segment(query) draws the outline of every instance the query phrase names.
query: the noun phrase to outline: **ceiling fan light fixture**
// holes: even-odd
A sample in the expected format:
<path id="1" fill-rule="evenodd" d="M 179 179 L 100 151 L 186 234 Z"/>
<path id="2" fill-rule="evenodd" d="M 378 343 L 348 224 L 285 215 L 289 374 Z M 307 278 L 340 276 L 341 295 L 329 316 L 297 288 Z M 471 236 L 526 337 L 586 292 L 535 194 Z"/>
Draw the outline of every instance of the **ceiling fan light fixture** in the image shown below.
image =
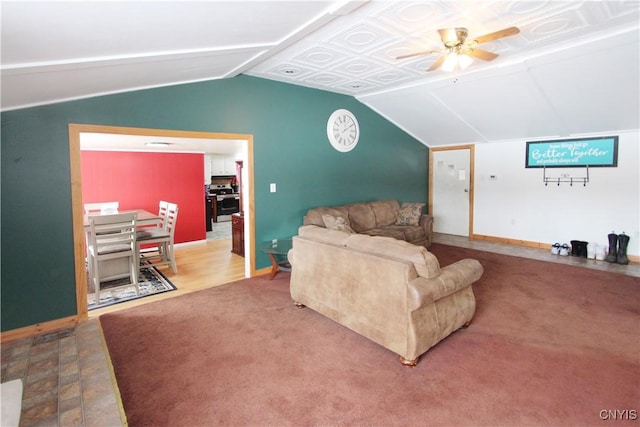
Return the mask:
<path id="1" fill-rule="evenodd" d="M 466 68 L 473 63 L 473 59 L 469 56 L 465 54 L 459 54 L 458 57 L 458 64 L 461 70 Z"/>
<path id="2" fill-rule="evenodd" d="M 451 72 L 457 70 L 462 70 L 466 68 L 473 63 L 473 59 L 469 56 L 465 54 L 460 54 L 455 51 L 451 51 L 446 57 L 441 67 L 442 70 L 446 72 Z"/>
<path id="3" fill-rule="evenodd" d="M 447 55 L 441 67 L 442 70 L 446 72 L 451 72 L 455 70 L 458 62 L 457 53 L 453 52 L 452 52 L 448 54 Z"/>
<path id="4" fill-rule="evenodd" d="M 145 142 L 145 146 L 154 147 L 167 147 L 171 145 L 172 144 L 168 142 L 158 141 L 151 141 L 149 142 Z"/>

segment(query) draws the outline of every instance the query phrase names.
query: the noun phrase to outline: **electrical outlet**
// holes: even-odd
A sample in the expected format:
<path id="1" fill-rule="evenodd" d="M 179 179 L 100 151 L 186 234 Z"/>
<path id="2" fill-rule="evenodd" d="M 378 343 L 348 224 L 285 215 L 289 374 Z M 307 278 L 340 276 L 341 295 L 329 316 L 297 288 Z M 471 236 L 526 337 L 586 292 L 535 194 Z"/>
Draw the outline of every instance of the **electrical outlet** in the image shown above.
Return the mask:
<path id="1" fill-rule="evenodd" d="M 270 192 L 275 193 L 276 191 L 276 183 L 270 183 Z"/>

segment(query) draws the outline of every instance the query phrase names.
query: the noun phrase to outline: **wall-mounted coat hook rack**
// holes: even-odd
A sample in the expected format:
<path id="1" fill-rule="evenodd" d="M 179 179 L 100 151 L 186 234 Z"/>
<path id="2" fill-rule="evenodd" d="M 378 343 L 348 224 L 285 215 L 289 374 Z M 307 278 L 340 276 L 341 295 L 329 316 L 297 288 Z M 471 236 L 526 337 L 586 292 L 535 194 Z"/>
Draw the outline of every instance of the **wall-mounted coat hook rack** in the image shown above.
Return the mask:
<path id="1" fill-rule="evenodd" d="M 589 183 L 589 168 L 588 164 L 585 168 L 585 176 L 579 177 L 573 177 L 568 174 L 563 174 L 559 176 L 554 177 L 546 175 L 546 167 L 543 167 L 543 181 L 546 187 L 549 183 L 556 183 L 558 187 L 562 183 L 569 183 L 572 187 L 574 182 L 581 183 L 585 186 L 588 181 Z"/>

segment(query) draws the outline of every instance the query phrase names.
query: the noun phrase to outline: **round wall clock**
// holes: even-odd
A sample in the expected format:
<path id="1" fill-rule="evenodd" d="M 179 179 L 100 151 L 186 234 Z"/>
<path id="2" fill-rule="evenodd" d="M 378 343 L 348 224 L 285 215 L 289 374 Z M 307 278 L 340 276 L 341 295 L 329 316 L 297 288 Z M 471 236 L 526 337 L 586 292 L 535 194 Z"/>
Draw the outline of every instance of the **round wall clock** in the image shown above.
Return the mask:
<path id="1" fill-rule="evenodd" d="M 331 144 L 337 151 L 344 152 L 350 151 L 355 147 L 358 142 L 360 134 L 358 122 L 355 116 L 349 111 L 345 109 L 338 109 L 332 113 L 327 122 L 327 135 Z"/>

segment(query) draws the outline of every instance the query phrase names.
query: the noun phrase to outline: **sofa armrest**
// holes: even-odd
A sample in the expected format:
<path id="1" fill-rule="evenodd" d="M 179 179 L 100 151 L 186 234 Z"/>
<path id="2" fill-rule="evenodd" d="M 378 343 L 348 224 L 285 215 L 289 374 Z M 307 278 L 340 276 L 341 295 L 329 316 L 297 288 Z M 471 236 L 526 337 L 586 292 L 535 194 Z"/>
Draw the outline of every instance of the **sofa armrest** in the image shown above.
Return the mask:
<path id="1" fill-rule="evenodd" d="M 429 279 L 420 276 L 411 281 L 408 285 L 408 308 L 412 311 L 424 306 L 456 292 L 470 285 L 481 277 L 483 273 L 483 268 L 479 261 L 472 259 L 464 259 L 442 268 L 439 276 Z"/>
<path id="2" fill-rule="evenodd" d="M 419 224 L 422 228 L 423 227 L 427 243 L 426 244 L 427 248 L 431 247 L 433 230 L 433 223 L 434 219 L 432 215 L 422 214 Z"/>

